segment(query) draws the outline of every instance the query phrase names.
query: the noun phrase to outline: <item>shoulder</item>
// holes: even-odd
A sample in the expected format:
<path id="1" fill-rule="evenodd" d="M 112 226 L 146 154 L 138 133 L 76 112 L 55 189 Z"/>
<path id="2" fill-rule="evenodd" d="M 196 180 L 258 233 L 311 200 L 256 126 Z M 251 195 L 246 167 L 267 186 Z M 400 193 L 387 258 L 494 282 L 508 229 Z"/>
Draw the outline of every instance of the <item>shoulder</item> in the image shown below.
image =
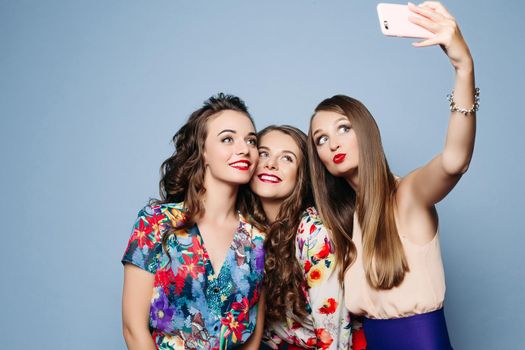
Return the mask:
<path id="1" fill-rule="evenodd" d="M 139 210 L 136 222 L 134 227 L 146 227 L 149 231 L 153 231 L 158 239 L 166 229 L 175 229 L 185 225 L 187 218 L 183 203 L 163 203 L 161 204 L 149 204 Z"/>
<path id="2" fill-rule="evenodd" d="M 298 228 L 296 238 L 298 245 L 301 250 L 306 249 L 310 254 L 320 249 L 327 249 L 323 246 L 332 244 L 331 243 L 330 235 L 319 214 L 314 207 L 309 207 L 304 212 Z M 333 248 L 329 247 L 330 252 Z"/>
<path id="3" fill-rule="evenodd" d="M 306 209 L 303 213 L 303 215 L 307 216 L 313 219 L 317 219 L 320 220 L 320 216 L 317 210 L 314 206 L 311 206 L 307 208 Z"/>
<path id="4" fill-rule="evenodd" d="M 302 214 L 301 219 L 299 226 L 299 230 L 298 234 L 308 233 L 309 234 L 318 229 L 324 228 L 324 226 L 321 218 L 315 207 L 312 206 L 307 208 Z M 304 229 L 308 228 L 308 230 Z"/>
<path id="5" fill-rule="evenodd" d="M 139 211 L 138 217 L 145 219 L 153 224 L 162 225 L 168 224 L 174 228 L 179 227 L 184 225 L 187 219 L 185 211 L 184 205 L 181 201 L 181 203 L 167 203 L 148 205 Z"/>
<path id="6" fill-rule="evenodd" d="M 161 220 L 167 220 L 171 223 L 173 227 L 178 227 L 184 225 L 187 219 L 186 210 L 184 203 L 167 203 L 158 205 L 158 212 Z"/>
<path id="7" fill-rule="evenodd" d="M 239 218 L 243 228 L 246 232 L 248 232 L 252 239 L 265 241 L 264 240 L 266 235 L 265 231 L 260 229 L 253 224 L 248 220 L 240 213 L 239 214 Z"/>

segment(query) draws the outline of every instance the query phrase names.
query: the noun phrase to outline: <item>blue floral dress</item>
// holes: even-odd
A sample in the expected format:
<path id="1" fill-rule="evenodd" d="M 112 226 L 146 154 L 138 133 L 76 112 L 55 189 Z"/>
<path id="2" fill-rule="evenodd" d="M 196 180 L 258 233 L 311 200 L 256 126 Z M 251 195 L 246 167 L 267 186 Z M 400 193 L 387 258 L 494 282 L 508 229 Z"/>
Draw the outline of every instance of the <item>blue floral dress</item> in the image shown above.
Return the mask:
<path id="1" fill-rule="evenodd" d="M 182 230 L 171 236 L 167 242 L 167 252 L 163 249 L 161 239 L 168 230 L 182 227 L 186 221 L 182 202 L 152 206 L 147 206 L 139 212 L 128 246 L 122 259 L 122 263 L 130 263 L 155 275 L 150 312 L 149 325 L 152 336 L 158 349 L 231 349 L 245 342 L 254 331 L 257 317 L 257 307 L 264 270 L 264 234 L 239 215 L 240 222 L 222 267 L 219 271 L 214 271 L 197 226 Z"/>

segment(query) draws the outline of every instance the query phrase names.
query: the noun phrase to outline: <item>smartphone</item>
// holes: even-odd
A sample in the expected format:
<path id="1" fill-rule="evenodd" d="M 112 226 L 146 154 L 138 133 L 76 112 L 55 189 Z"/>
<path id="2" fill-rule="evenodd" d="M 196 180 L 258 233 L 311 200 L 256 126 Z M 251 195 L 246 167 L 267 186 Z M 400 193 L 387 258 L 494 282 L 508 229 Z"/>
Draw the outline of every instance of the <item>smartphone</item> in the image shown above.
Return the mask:
<path id="1" fill-rule="evenodd" d="M 409 15 L 420 16 L 420 15 L 414 13 L 409 10 L 407 5 L 384 3 L 378 3 L 377 9 L 381 30 L 384 35 L 391 36 L 413 38 L 421 38 L 425 39 L 433 37 L 435 35 L 424 28 L 409 21 Z"/>

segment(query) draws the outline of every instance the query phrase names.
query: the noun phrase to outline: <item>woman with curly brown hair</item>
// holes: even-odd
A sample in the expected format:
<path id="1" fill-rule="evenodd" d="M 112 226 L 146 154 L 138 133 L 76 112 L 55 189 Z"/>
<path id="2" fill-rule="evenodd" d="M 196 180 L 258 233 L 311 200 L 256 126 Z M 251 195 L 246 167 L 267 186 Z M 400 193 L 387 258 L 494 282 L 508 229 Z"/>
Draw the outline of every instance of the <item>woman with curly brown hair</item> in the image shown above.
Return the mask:
<path id="1" fill-rule="evenodd" d="M 161 200 L 145 207 L 139 213 L 124 256 L 123 326 L 124 336 L 129 349 L 231 349 L 235 348 L 258 349 L 262 331 L 262 312 L 258 313 L 258 305 L 264 270 L 263 226 L 252 220 L 249 188 L 247 186 L 258 162 L 257 143 L 254 124 L 243 101 L 234 96 L 220 94 L 207 100 L 202 107 L 194 112 L 173 138 L 176 149 L 174 154 L 163 163 L 160 185 Z"/>
<path id="2" fill-rule="evenodd" d="M 265 247 L 266 254 L 264 287 L 266 295 L 265 329 L 262 348 L 279 349 L 347 349 L 351 331 L 349 327 L 349 314 L 344 307 L 341 285 L 337 279 L 338 274 L 335 270 L 333 246 L 326 230 L 320 221 L 317 213 L 311 205 L 310 185 L 306 155 L 306 135 L 298 129 L 290 126 L 270 126 L 259 132 L 259 163 L 251 182 L 251 188 L 259 197 L 264 213 L 253 213 L 261 219 L 266 219 L 269 226 Z"/>

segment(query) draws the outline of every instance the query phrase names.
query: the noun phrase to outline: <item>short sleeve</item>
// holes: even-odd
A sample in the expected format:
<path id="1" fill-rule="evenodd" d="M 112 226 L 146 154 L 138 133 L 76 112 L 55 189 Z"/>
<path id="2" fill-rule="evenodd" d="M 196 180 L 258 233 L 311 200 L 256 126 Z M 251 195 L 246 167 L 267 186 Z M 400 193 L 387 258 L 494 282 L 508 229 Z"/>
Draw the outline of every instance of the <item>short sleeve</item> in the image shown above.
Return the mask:
<path id="1" fill-rule="evenodd" d="M 159 220 L 160 211 L 158 207 L 146 206 L 139 212 L 131 233 L 127 248 L 121 261 L 123 264 L 128 263 L 135 265 L 140 268 L 154 274 L 157 270 L 159 261 L 162 251 L 162 247 L 160 235 Z"/>
<path id="2" fill-rule="evenodd" d="M 321 221 L 314 209 L 310 209 L 302 220 L 300 227 L 301 231 L 298 235 L 302 240 L 301 254 L 304 261 L 304 269 L 307 286 L 307 291 L 317 342 L 317 348 L 326 349 L 337 349 L 348 348 L 351 334 L 350 323 L 350 315 L 344 305 L 344 294 L 339 281 L 335 261 L 335 250 L 326 228 Z"/>

